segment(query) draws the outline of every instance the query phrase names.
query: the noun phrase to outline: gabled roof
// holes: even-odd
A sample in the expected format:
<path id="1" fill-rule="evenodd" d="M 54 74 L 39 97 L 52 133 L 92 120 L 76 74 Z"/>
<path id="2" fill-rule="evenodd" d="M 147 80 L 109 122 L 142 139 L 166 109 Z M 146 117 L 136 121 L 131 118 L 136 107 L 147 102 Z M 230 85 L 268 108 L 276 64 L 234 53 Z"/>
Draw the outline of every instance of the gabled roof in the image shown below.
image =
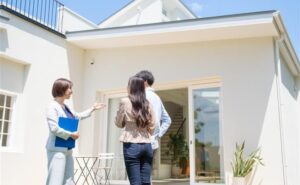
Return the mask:
<path id="1" fill-rule="evenodd" d="M 179 1 L 175 1 L 181 4 L 186 10 L 187 11 L 192 15 L 195 17 L 193 18 L 197 18 L 198 17 L 190 8 L 186 6 L 186 4 L 181 1 L 183 0 L 177 0 Z"/>
<path id="2" fill-rule="evenodd" d="M 110 24 L 108 23 L 118 19 L 119 18 L 123 16 L 132 9 L 135 8 L 136 8 L 142 3 L 144 3 L 147 1 L 143 0 L 133 0 L 121 8 L 116 12 L 99 23 L 98 24 L 99 27 L 106 27 L 101 25 Z M 197 18 L 197 15 L 195 15 L 181 0 L 172 1 L 173 2 L 171 3 L 175 3 L 177 6 L 181 7 L 181 11 L 182 10 L 187 14 L 191 16 L 191 18 Z M 155 0 L 148 0 L 147 2 L 150 2 Z M 170 3 L 171 1 L 168 0 Z"/>
<path id="3" fill-rule="evenodd" d="M 166 0 L 162 0 L 164 4 L 165 2 L 166 4 L 171 3 L 175 5 L 179 8 L 186 14 L 190 16 L 189 20 L 190 19 L 193 19 L 199 17 L 195 14 L 194 13 L 190 8 L 189 10 L 189 7 L 181 0 L 172 0 L 174 1 Z"/>
<path id="4" fill-rule="evenodd" d="M 128 11 L 130 8 L 134 6 L 138 3 L 139 3 L 138 0 L 132 0 L 124 6 L 122 7 L 110 16 L 98 23 L 98 27 L 99 26 L 104 23 L 108 21 L 108 20 L 115 19 L 121 15 L 122 15 L 122 12 Z"/>

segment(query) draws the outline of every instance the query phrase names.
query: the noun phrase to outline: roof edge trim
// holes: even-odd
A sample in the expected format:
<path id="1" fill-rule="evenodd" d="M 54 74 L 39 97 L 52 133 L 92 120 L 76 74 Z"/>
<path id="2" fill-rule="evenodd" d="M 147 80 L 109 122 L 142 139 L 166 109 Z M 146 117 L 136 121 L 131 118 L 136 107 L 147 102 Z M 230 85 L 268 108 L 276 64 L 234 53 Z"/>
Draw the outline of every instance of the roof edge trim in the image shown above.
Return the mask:
<path id="1" fill-rule="evenodd" d="M 184 4 L 182 0 L 179 0 L 179 2 L 190 14 L 196 18 L 198 18 L 198 17 L 185 3 Z"/>
<path id="2" fill-rule="evenodd" d="M 79 19 L 83 21 L 93 27 L 97 28 L 97 25 L 89 20 L 87 18 L 83 17 L 74 11 L 67 7 L 63 7 L 64 10 L 70 13 L 75 16 Z"/>
<path id="3" fill-rule="evenodd" d="M 268 11 L 257 12 L 243 13 L 239 14 L 235 14 L 220 16 L 208 17 L 202 18 L 190 19 L 175 21 L 165 22 L 153 23 L 137 25 L 133 25 L 114 27 L 100 28 L 96 29 L 84 30 L 74 31 L 66 32 L 66 34 L 70 34 L 85 33 L 101 31 L 108 30 L 113 30 L 131 28 L 135 28 L 152 26 L 159 25 L 172 25 L 180 23 L 196 22 L 203 21 L 211 20 L 216 19 L 224 19 L 228 18 L 241 17 L 255 15 L 259 15 L 270 14 L 270 17 L 272 17 L 272 14 L 276 12 L 276 10 L 270 10 Z"/>
<path id="4" fill-rule="evenodd" d="M 291 58 L 296 68 L 297 68 L 298 74 L 300 77 L 300 62 L 296 52 L 288 35 L 288 33 L 286 29 L 282 19 L 279 11 L 277 11 L 273 13 L 274 20 L 274 24 L 279 30 L 280 37 L 284 40 L 281 43 L 285 46 L 288 52 L 288 54 Z"/>

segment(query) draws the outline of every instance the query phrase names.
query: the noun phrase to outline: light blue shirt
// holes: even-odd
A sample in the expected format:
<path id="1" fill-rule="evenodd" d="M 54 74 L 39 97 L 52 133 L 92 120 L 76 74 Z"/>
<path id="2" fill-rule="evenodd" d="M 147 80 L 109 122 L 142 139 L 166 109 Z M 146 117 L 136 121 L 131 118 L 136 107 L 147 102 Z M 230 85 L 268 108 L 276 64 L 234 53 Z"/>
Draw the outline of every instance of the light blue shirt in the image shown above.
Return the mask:
<path id="1" fill-rule="evenodd" d="M 153 88 L 149 87 L 147 87 L 146 90 L 146 95 L 147 99 L 151 104 L 153 108 L 155 115 L 156 120 L 155 123 L 156 124 L 155 128 L 154 133 L 151 139 L 152 148 L 156 150 L 159 146 L 159 142 L 158 141 L 167 131 L 171 124 L 171 119 L 164 106 L 159 96 L 155 93 Z"/>

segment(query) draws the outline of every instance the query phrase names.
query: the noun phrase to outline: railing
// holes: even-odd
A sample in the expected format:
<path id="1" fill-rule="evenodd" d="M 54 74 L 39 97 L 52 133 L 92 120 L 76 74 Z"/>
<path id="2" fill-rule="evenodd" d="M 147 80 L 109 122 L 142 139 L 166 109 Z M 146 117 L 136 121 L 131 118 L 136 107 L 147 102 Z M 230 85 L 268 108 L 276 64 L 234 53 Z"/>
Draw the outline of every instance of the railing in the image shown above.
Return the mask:
<path id="1" fill-rule="evenodd" d="M 62 24 L 63 26 L 63 11 L 64 5 L 56 0 L 0 0 L 0 7 L 4 9 L 6 9 L 18 15 L 24 16 L 45 26 L 49 28 L 58 32 L 62 33 L 63 31 Z"/>
<path id="2" fill-rule="evenodd" d="M 186 118 L 184 118 L 181 123 L 180 126 L 177 131 L 175 135 L 176 136 L 178 136 L 181 129 L 183 129 L 183 126 L 186 120 Z"/>

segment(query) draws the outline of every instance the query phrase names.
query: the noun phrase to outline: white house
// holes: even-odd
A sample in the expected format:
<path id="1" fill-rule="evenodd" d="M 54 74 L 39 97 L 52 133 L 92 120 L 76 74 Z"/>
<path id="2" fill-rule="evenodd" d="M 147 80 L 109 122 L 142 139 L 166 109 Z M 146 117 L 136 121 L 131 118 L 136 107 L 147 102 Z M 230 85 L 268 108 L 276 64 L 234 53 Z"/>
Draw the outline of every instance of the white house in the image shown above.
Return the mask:
<path id="1" fill-rule="evenodd" d="M 112 152 L 118 157 L 122 157 L 122 146 L 118 139 L 121 130 L 115 127 L 114 118 L 120 98 L 126 96 L 126 86 L 129 77 L 144 69 L 152 71 L 156 78 L 154 87 L 164 103 L 173 120 L 172 126 L 169 131 L 161 140 L 161 146 L 158 156 L 159 167 L 153 178 L 161 180 L 172 179 L 170 157 L 166 155 L 169 132 L 178 132 L 183 134 L 187 142 L 189 150 L 189 171 L 179 176 L 182 183 L 195 185 L 214 184 L 230 184 L 232 174 L 231 163 L 236 143 L 246 142 L 245 152 L 248 154 L 260 146 L 265 165 L 256 168 L 249 178 L 252 185 L 300 185 L 300 148 L 299 127 L 300 119 L 299 88 L 300 64 L 278 11 L 270 11 L 204 18 L 197 18 L 181 1 L 159 0 L 137 0 L 130 3 L 122 9 L 98 25 L 90 22 L 54 0 L 50 6 L 44 5 L 49 12 L 41 15 L 35 13 L 40 5 L 28 5 L 29 0 L 25 0 L 16 6 L 13 1 L 0 0 L 0 11 L 0 185 L 44 185 L 47 171 L 45 143 L 49 133 L 44 112 L 51 99 L 51 90 L 53 82 L 60 77 L 70 78 L 75 84 L 73 98 L 67 103 L 78 111 L 88 107 L 96 100 L 104 102 L 108 105 L 105 110 L 99 111 L 92 117 L 80 123 L 80 136 L 74 156 L 95 156 L 99 153 Z M 111 184 L 127 184 L 122 159 L 116 158 L 111 174 Z"/>

